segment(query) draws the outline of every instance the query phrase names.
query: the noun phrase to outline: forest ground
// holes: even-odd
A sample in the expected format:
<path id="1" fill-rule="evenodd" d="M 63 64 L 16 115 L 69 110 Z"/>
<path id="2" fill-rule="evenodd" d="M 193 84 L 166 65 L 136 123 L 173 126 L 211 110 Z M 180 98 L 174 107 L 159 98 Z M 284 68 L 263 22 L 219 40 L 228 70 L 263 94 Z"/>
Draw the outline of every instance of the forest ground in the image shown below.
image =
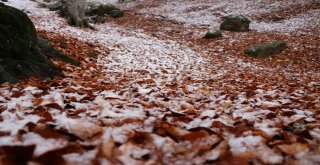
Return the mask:
<path id="1" fill-rule="evenodd" d="M 314 0 L 278 1 L 273 0 L 257 1 L 233 0 L 222 1 L 212 0 L 203 0 L 199 1 L 185 0 L 166 1 L 162 0 L 136 1 L 121 4 L 117 6 L 127 10 L 124 17 L 116 19 L 106 17 L 106 24 L 95 24 L 96 31 L 68 26 L 56 13 L 40 7 L 33 1 L 9 0 L 9 4 L 27 12 L 38 30 L 38 35 L 48 40 L 54 46 L 63 52 L 79 60 L 82 65 L 78 67 L 57 61 L 54 62 L 62 69 L 66 76 L 52 81 L 34 77 L 16 84 L 5 83 L 0 86 L 0 154 L 19 156 L 31 153 L 25 160 L 35 163 L 52 164 L 196 164 L 320 164 L 320 158 L 320 28 L 320 4 Z M 252 20 L 250 32 L 223 32 L 224 38 L 216 40 L 202 39 L 209 28 L 218 29 L 223 17 L 232 14 L 244 14 Z M 284 40 L 289 47 L 279 54 L 264 58 L 253 58 L 242 53 L 245 46 L 272 40 Z M 5 157 L 4 161 L 11 161 L 9 157 Z"/>

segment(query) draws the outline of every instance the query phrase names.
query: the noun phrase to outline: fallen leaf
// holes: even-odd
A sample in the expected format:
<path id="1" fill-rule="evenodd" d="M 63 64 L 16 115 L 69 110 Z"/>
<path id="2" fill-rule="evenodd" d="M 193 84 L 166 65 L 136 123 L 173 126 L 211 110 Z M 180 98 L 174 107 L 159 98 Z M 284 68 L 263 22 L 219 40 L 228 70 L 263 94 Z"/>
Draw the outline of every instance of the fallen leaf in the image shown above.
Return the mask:
<path id="1" fill-rule="evenodd" d="M 292 155 L 302 154 L 308 152 L 309 152 L 310 148 L 309 150 L 308 144 L 296 143 L 292 143 L 294 144 L 287 144 L 277 145 L 276 147 L 280 149 L 283 152 L 287 154 Z"/>

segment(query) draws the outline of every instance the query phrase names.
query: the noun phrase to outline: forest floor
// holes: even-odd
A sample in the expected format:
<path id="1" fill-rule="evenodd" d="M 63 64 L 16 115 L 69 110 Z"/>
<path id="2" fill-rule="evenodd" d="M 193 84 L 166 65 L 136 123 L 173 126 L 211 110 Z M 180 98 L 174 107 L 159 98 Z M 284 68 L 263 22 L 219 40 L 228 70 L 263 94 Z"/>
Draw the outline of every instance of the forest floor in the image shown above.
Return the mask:
<path id="1" fill-rule="evenodd" d="M 32 164 L 75 164 L 79 165 L 102 164 L 282 164 L 320 164 L 320 3 L 314 0 L 278 1 L 273 0 L 257 1 L 233 0 L 220 1 L 216 0 L 203 0 L 199 1 L 185 0 L 166 1 L 162 0 L 136 1 L 118 4 L 120 8 L 127 10 L 124 17 L 115 19 L 106 17 L 106 23 L 94 25 L 97 30 L 84 29 L 70 26 L 56 13 L 40 7 L 36 2 L 25 0 L 10 0 L 7 4 L 26 11 L 38 30 L 38 35 L 46 39 L 56 48 L 80 61 L 81 67 L 54 61 L 63 71 L 66 76 L 50 80 L 44 80 L 36 77 L 13 84 L 5 83 L 0 86 L 0 160 L 4 164 L 12 162 L 28 162 Z M 218 28 L 222 18 L 232 14 L 244 14 L 252 20 L 250 32 L 232 32 L 222 31 L 224 36 L 220 39 L 202 39 L 209 28 Z M 288 47 L 285 51 L 267 58 L 253 58 L 242 53 L 245 46 L 273 40 L 284 40 Z"/>

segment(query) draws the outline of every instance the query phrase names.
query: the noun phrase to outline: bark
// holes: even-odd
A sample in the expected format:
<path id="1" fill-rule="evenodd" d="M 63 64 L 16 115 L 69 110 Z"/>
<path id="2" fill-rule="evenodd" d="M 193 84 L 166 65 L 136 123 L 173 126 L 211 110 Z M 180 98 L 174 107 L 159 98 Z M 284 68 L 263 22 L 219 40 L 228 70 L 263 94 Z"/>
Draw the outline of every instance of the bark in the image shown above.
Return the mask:
<path id="1" fill-rule="evenodd" d="M 85 10 L 86 0 L 63 0 L 63 6 L 67 12 L 68 22 L 71 25 L 85 27 L 89 26 L 85 18 Z"/>

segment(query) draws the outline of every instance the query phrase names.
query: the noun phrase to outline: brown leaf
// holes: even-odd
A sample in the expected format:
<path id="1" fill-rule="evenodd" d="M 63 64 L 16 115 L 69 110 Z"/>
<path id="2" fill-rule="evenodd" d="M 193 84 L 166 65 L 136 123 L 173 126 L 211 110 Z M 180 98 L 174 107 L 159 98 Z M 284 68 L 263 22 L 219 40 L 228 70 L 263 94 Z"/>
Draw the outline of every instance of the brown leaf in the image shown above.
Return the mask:
<path id="1" fill-rule="evenodd" d="M 63 110 L 63 106 L 62 108 L 59 104 L 55 103 L 49 103 L 43 106 L 55 109 L 60 110 L 62 111 Z"/>
<path id="2" fill-rule="evenodd" d="M 130 137 L 128 141 L 133 142 L 135 144 L 140 144 L 144 145 L 151 142 L 152 141 L 149 133 L 145 132 L 141 132 L 135 131 L 134 135 L 131 137 Z"/>
<path id="3" fill-rule="evenodd" d="M 243 123 L 239 124 L 234 127 L 230 127 L 229 130 L 229 131 L 237 136 L 241 135 L 242 133 L 247 131 L 250 130 L 246 123 Z"/>
<path id="4" fill-rule="evenodd" d="M 65 162 L 65 161 L 62 156 L 65 154 L 72 153 L 83 153 L 83 149 L 77 144 L 71 143 L 66 146 L 62 148 L 57 149 L 49 151 L 41 155 L 36 158 L 35 159 L 36 162 L 41 163 L 47 165 L 55 165 L 64 164 Z"/>
<path id="5" fill-rule="evenodd" d="M 283 152 L 287 154 L 292 155 L 300 154 L 308 152 L 309 150 L 308 144 L 296 143 L 292 143 L 294 144 L 287 144 L 277 145 L 276 147 L 282 151 Z"/>
<path id="6" fill-rule="evenodd" d="M 192 121 L 193 119 L 189 117 L 185 116 L 181 116 L 183 117 L 174 117 L 173 120 L 175 122 L 180 121 L 181 122 L 188 123 Z"/>
<path id="7" fill-rule="evenodd" d="M 62 139 L 63 139 L 63 136 L 57 132 L 57 131 L 52 128 L 45 126 L 39 126 L 35 128 L 32 131 L 38 134 L 44 138 Z"/>
<path id="8" fill-rule="evenodd" d="M 174 125 L 164 121 L 157 121 L 155 125 L 154 126 L 155 132 L 162 136 L 168 136 L 172 138 L 173 140 L 178 141 L 181 136 L 187 134 L 188 132 L 183 130 L 180 128 Z"/>
<path id="9" fill-rule="evenodd" d="M 215 132 L 209 128 L 205 127 L 195 127 L 187 130 L 191 132 L 196 132 L 203 131 L 208 133 L 209 134 L 216 134 L 216 132 Z"/>
<path id="10" fill-rule="evenodd" d="M 42 118 L 41 121 L 42 122 L 54 121 L 53 120 L 52 116 L 47 110 L 47 109 L 42 106 L 40 106 L 36 108 L 32 113 L 32 114 L 37 115 Z"/>
<path id="11" fill-rule="evenodd" d="M 219 121 L 213 121 L 212 123 L 212 127 L 218 128 L 222 128 L 226 127 L 225 124 Z"/>
<path id="12" fill-rule="evenodd" d="M 208 134 L 206 132 L 202 131 L 198 132 L 192 132 L 187 134 L 180 137 L 179 140 L 186 141 L 192 141 L 206 137 L 207 137 Z"/>
<path id="13" fill-rule="evenodd" d="M 67 88 L 63 91 L 66 93 L 76 93 L 78 91 L 73 88 Z"/>
<path id="14" fill-rule="evenodd" d="M 34 101 L 33 105 L 36 106 L 42 105 L 40 104 L 44 101 L 43 100 L 42 98 L 36 98 Z"/>
<path id="15" fill-rule="evenodd" d="M 248 165 L 250 164 L 249 161 L 251 157 L 249 156 L 237 156 L 227 155 L 222 159 L 221 159 L 218 161 L 213 162 L 213 164 L 218 165 Z"/>
<path id="16" fill-rule="evenodd" d="M 103 156 L 109 159 L 111 159 L 112 158 L 113 150 L 115 146 L 115 142 L 112 140 L 108 140 L 110 141 L 104 141 L 100 146 L 100 151 Z"/>
<path id="17" fill-rule="evenodd" d="M 16 91 L 18 92 L 14 92 L 11 96 L 13 98 L 17 98 L 21 96 L 26 92 L 24 91 Z"/>

